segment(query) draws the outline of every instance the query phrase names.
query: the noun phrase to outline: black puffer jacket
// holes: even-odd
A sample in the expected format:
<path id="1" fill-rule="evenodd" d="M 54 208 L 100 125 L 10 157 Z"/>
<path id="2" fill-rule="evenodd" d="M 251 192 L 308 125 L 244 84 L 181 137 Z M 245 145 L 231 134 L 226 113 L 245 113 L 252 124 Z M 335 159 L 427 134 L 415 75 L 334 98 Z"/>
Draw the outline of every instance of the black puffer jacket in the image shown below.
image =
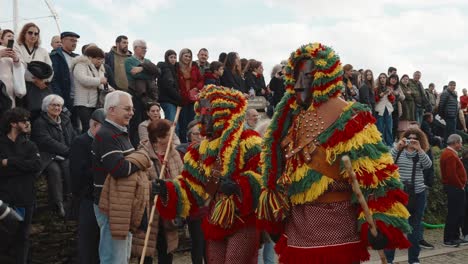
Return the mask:
<path id="1" fill-rule="evenodd" d="M 170 103 L 176 105 L 181 105 L 182 100 L 179 89 L 177 73 L 175 66 L 165 62 L 159 62 L 157 65 L 161 72 L 160 78 L 158 80 L 159 102 L 162 103 Z"/>
<path id="2" fill-rule="evenodd" d="M 38 146 L 41 156 L 43 168 L 45 168 L 57 155 L 66 158 L 68 157 L 71 145 L 75 135 L 75 133 L 70 120 L 68 116 L 63 113 L 60 116 L 61 123 L 59 124 L 54 121 L 44 112 L 42 112 L 39 118 L 34 123 L 32 127 L 32 139 Z"/>
<path id="3" fill-rule="evenodd" d="M 26 138 L 26 136 L 19 136 L 14 142 L 4 135 L 0 136 L 0 160 L 7 159 L 8 162 L 6 167 L 0 165 L 0 199 L 7 203 L 18 207 L 22 207 L 34 204 L 35 198 L 35 190 L 34 185 L 35 179 L 41 168 L 41 161 L 37 147 L 34 143 Z"/>
<path id="4" fill-rule="evenodd" d="M 439 115 L 443 118 L 456 118 L 458 115 L 458 98 L 455 92 L 450 91 L 447 89 L 441 94 L 439 106 Z"/>

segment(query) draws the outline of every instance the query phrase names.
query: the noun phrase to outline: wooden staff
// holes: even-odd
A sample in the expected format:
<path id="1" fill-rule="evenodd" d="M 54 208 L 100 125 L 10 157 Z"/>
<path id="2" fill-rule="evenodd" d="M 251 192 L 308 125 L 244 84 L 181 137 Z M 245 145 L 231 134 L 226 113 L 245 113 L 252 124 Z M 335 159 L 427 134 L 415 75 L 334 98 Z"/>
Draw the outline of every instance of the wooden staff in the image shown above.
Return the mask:
<path id="1" fill-rule="evenodd" d="M 371 234 L 375 237 L 377 237 L 378 233 L 375 222 L 374 222 L 372 214 L 369 209 L 368 205 L 363 195 L 356 177 L 356 175 L 352 167 L 350 158 L 345 154 L 342 159 L 344 166 L 352 180 L 352 187 L 353 191 L 356 195 L 359 202 L 363 210 L 365 218 L 369 226 Z M 377 250 L 382 264 L 388 264 L 383 250 Z"/>
<path id="2" fill-rule="evenodd" d="M 182 108 L 179 105 L 176 110 L 175 118 L 173 123 L 170 129 L 169 139 L 164 158 L 158 178 L 158 179 L 162 179 L 162 176 L 164 173 L 170 149 L 173 147 L 173 141 L 172 143 L 174 133 L 175 133 L 177 122 Z M 155 195 L 152 208 L 151 209 L 150 218 L 148 223 L 148 227 L 146 232 L 143 250 L 142 249 L 142 254 L 140 260 L 140 264 L 143 264 L 145 256 L 149 238 L 150 233 L 152 224 L 153 222 L 156 205 L 157 200 L 159 195 Z"/>

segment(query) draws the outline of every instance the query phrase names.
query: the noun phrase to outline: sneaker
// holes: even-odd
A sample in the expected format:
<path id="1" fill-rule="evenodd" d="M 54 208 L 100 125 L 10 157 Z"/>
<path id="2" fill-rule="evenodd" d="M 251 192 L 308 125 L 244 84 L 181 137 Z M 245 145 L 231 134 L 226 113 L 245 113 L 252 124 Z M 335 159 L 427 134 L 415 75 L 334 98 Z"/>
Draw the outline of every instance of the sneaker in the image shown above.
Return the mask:
<path id="1" fill-rule="evenodd" d="M 444 246 L 449 247 L 459 247 L 460 245 L 458 242 L 457 244 L 458 240 L 454 240 L 456 241 L 444 241 L 443 244 Z"/>
<path id="2" fill-rule="evenodd" d="M 429 243 L 423 239 L 424 240 L 420 240 L 419 243 L 420 247 L 426 249 L 434 249 L 434 245 L 433 245 Z"/>
<path id="3" fill-rule="evenodd" d="M 460 246 L 463 246 L 468 245 L 468 240 L 463 239 L 459 239 L 455 241 L 458 242 Z"/>

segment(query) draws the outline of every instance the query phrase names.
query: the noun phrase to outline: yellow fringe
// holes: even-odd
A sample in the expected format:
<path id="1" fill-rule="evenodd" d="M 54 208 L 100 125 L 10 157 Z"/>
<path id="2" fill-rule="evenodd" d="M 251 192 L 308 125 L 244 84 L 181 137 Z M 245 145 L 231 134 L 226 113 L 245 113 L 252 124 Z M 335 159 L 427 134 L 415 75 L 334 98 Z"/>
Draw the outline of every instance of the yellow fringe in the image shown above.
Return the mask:
<path id="1" fill-rule="evenodd" d="M 334 89 L 338 86 L 342 86 L 342 82 L 341 81 L 337 83 L 329 86 L 324 90 L 314 90 L 313 92 L 313 96 L 317 97 L 327 95 L 330 91 Z"/>
<path id="2" fill-rule="evenodd" d="M 289 212 L 290 207 L 286 195 L 269 189 L 264 189 L 261 193 L 259 198 L 259 202 L 258 206 L 256 210 L 257 218 L 261 220 L 276 221 L 281 221 L 286 218 L 286 217 Z"/>
<path id="3" fill-rule="evenodd" d="M 327 190 L 330 184 L 334 182 L 334 180 L 328 177 L 323 176 L 318 182 L 312 184 L 312 186 L 306 191 L 302 193 L 296 194 L 291 196 L 291 203 L 294 205 L 298 205 L 313 201 L 315 200 Z"/>
<path id="4" fill-rule="evenodd" d="M 326 154 L 327 162 L 332 163 L 337 158 L 335 157 L 342 153 L 352 151 L 350 150 L 355 150 L 359 148 L 365 144 L 376 144 L 381 141 L 381 135 L 376 126 L 372 124 L 373 125 L 368 125 L 361 131 L 355 134 L 355 135 L 352 139 L 345 142 L 339 142 L 336 146 L 326 149 Z M 349 104 L 345 109 L 351 106 L 353 104 Z"/>
<path id="5" fill-rule="evenodd" d="M 293 183 L 301 181 L 306 175 L 309 170 L 311 170 L 311 168 L 305 164 L 303 164 L 294 170 L 290 170 L 292 166 L 288 166 L 288 170 L 282 175 L 291 175 L 290 178 L 290 179 Z"/>
<path id="6" fill-rule="evenodd" d="M 210 223 L 217 225 L 225 229 L 227 229 L 231 227 L 234 222 L 235 216 L 235 204 L 233 199 L 232 196 L 226 197 L 228 196 L 223 196 L 222 198 L 217 201 L 211 214 L 210 219 Z"/>
<path id="7" fill-rule="evenodd" d="M 262 142 L 262 141 L 261 137 L 257 136 L 251 136 L 246 139 L 243 139 L 240 144 L 240 157 L 244 157 L 246 152 L 251 149 L 257 146 L 261 146 Z M 247 161 L 243 158 L 241 158 L 240 161 L 239 167 L 242 168 L 243 168 L 246 162 Z M 261 164 L 258 165 L 261 166 Z"/>
<path id="8" fill-rule="evenodd" d="M 334 77 L 338 75 L 342 69 L 341 67 L 336 67 L 334 71 L 328 74 L 327 74 L 323 72 L 318 72 L 314 74 L 314 78 L 316 79 L 323 78 L 329 78 Z"/>
<path id="9" fill-rule="evenodd" d="M 397 217 L 407 219 L 410 217 L 410 214 L 407 209 L 404 205 L 398 202 L 397 202 L 385 212 L 377 211 L 370 209 L 372 214 L 378 213 L 382 213 L 389 216 Z M 359 219 L 365 219 L 364 211 L 359 214 Z"/>
<path id="10" fill-rule="evenodd" d="M 187 183 L 187 184 L 197 195 L 201 197 L 205 200 L 209 198 L 209 196 L 205 191 L 203 187 L 195 182 L 187 178 L 184 178 L 184 179 Z"/>
<path id="11" fill-rule="evenodd" d="M 181 199 L 182 208 L 180 216 L 183 218 L 188 217 L 191 205 L 186 192 L 185 189 L 181 188 L 180 184 L 178 182 L 181 194 L 180 200 Z"/>

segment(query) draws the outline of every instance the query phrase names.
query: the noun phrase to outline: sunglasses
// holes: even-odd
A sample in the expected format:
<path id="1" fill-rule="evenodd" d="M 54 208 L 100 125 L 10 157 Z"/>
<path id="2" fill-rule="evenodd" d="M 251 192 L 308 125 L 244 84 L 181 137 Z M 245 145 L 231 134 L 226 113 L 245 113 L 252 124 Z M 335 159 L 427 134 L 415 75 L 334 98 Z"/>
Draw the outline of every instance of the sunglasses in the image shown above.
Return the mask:
<path id="1" fill-rule="evenodd" d="M 39 34 L 39 32 L 36 32 L 28 31 L 27 34 L 30 35 L 38 36 Z"/>

